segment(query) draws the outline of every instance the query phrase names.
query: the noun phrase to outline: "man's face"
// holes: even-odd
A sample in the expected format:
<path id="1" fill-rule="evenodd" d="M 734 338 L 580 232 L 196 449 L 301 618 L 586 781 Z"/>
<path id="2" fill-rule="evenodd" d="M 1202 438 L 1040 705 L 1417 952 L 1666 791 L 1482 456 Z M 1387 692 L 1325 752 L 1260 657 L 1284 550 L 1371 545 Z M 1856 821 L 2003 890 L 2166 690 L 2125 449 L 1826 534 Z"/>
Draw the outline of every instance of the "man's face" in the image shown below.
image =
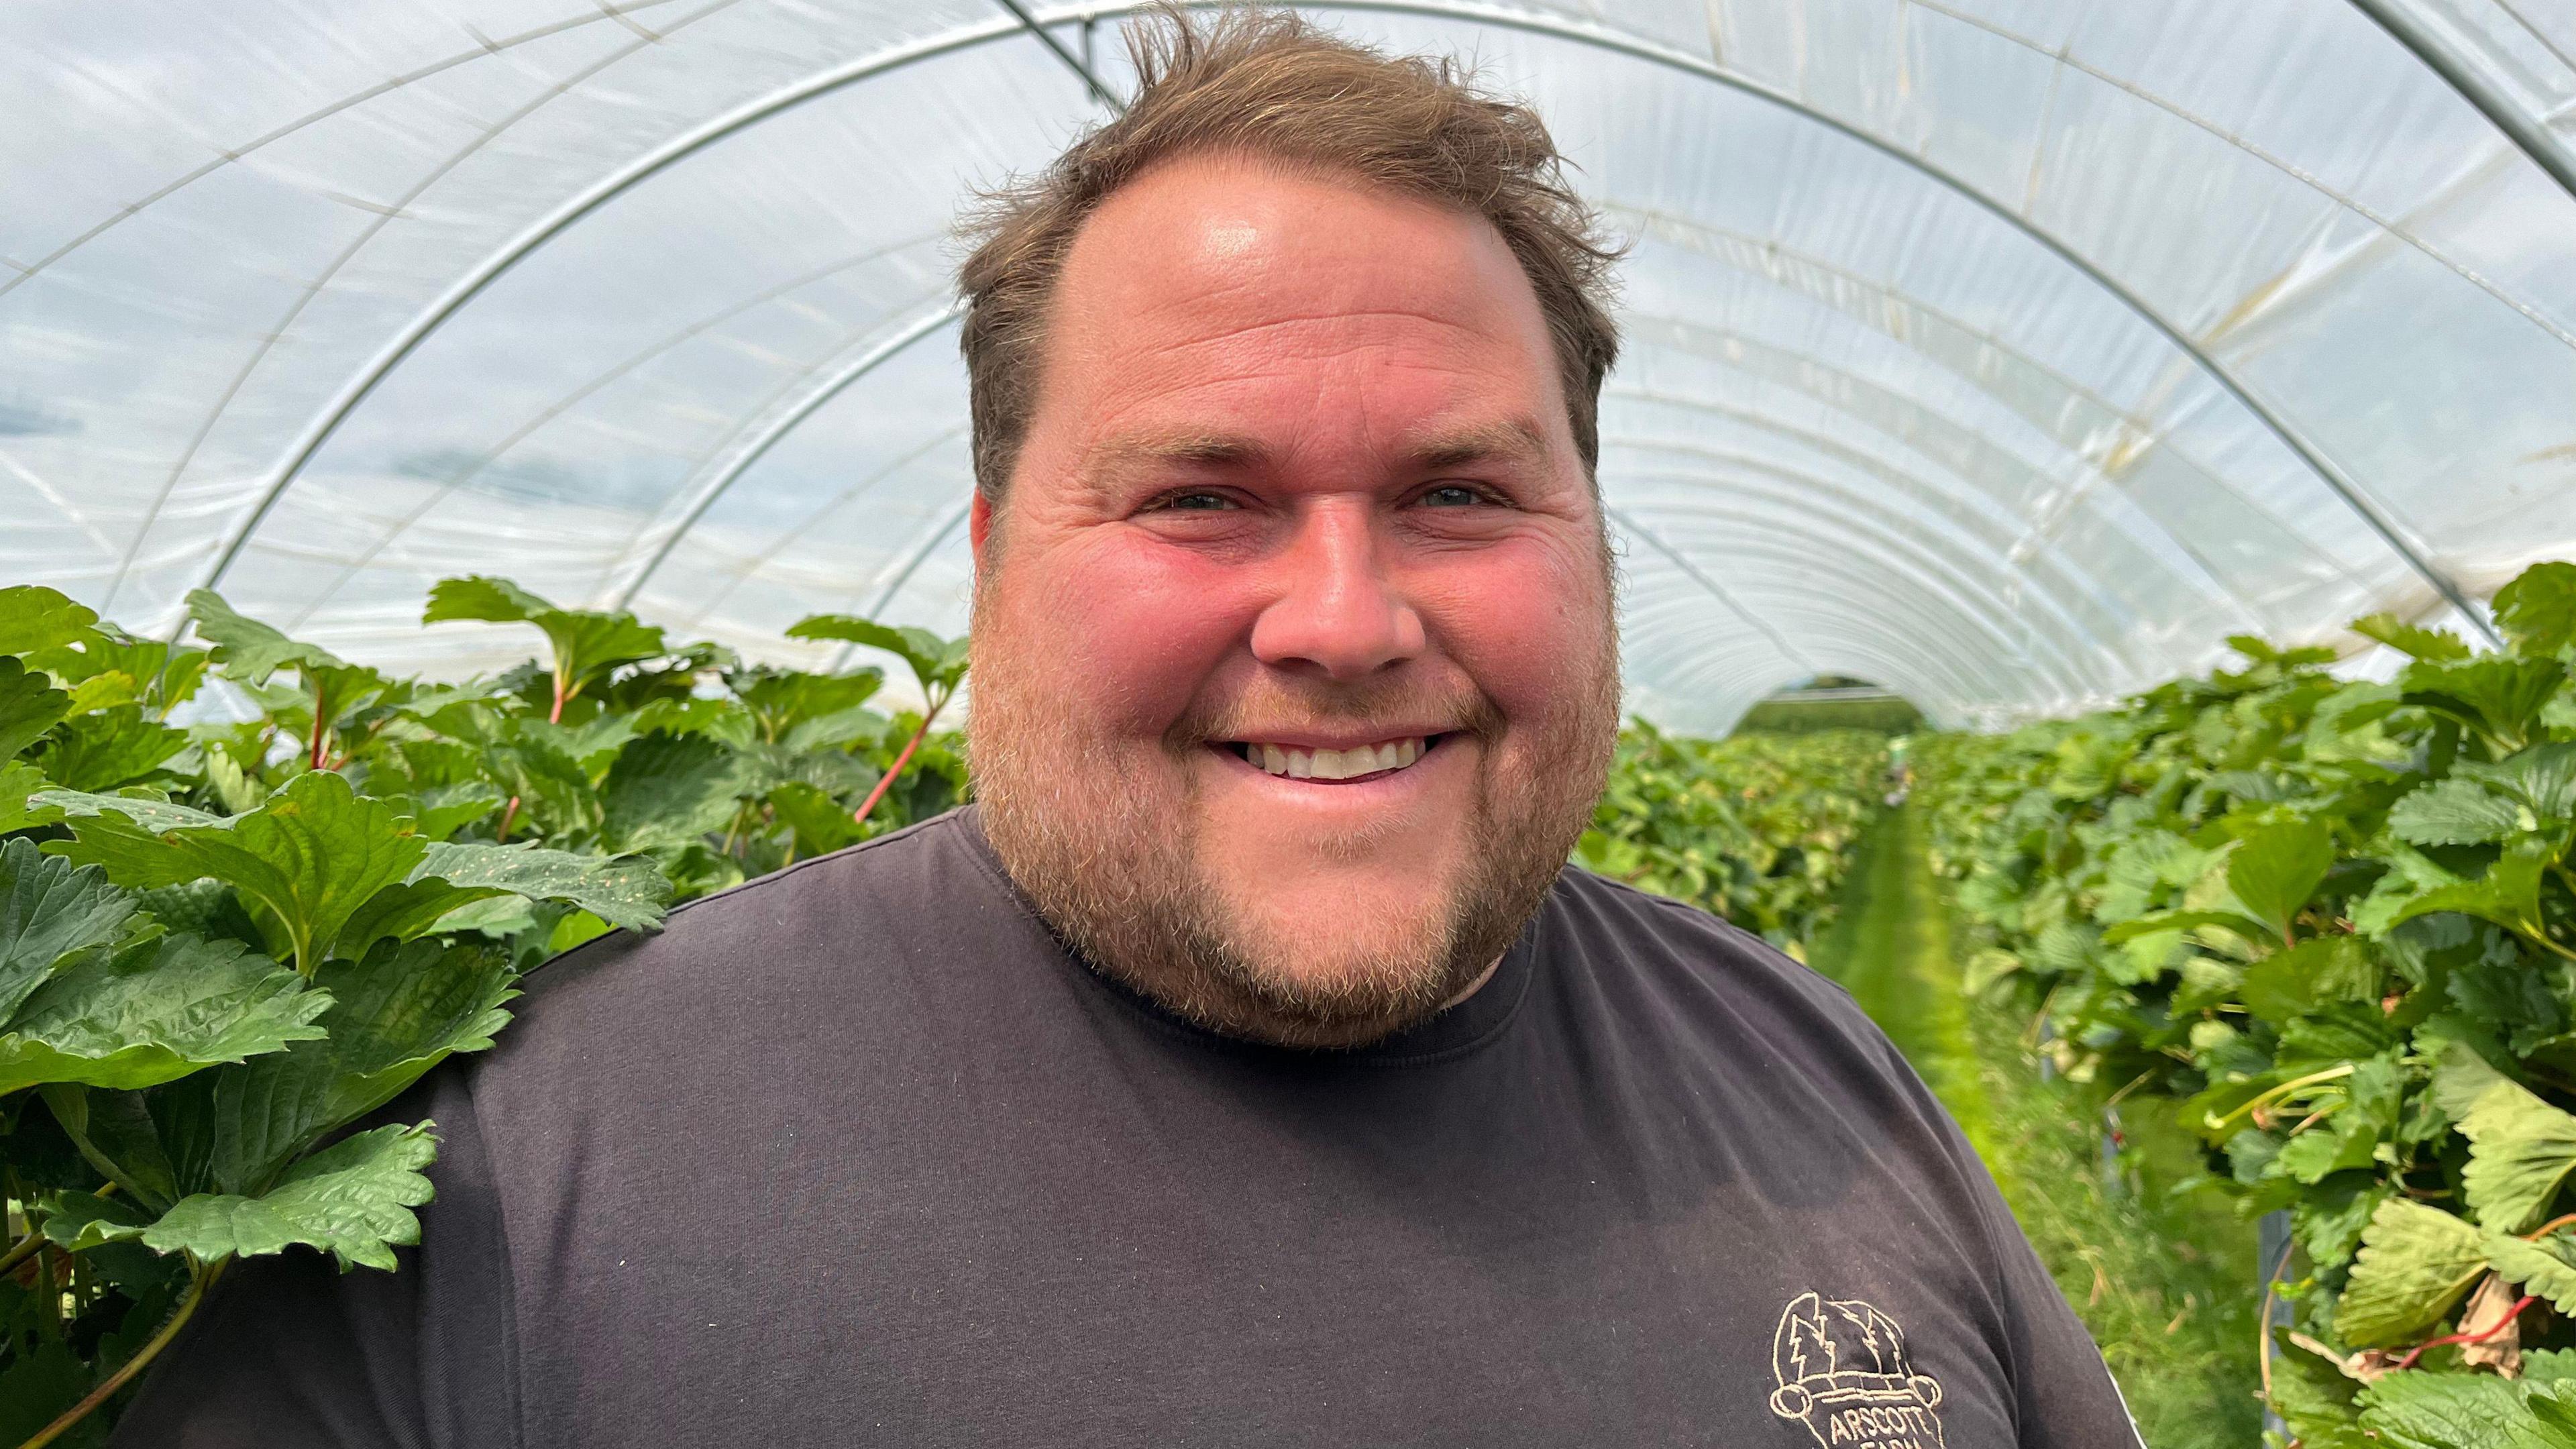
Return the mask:
<path id="1" fill-rule="evenodd" d="M 1177 1010 L 1224 1031 L 1301 1045 L 1362 1043 L 1422 1019 L 1478 984 L 1554 878 L 1600 790 L 1618 718 L 1615 633 L 1600 517 L 1570 432 L 1555 361 L 1534 292 L 1501 236 L 1479 218 L 1385 192 L 1229 157 L 1170 162 L 1112 195 L 1077 236 L 1053 299 L 1040 396 L 1003 505 L 976 511 L 975 693 L 969 741 L 988 832 L 1015 879 L 1096 964 Z"/>

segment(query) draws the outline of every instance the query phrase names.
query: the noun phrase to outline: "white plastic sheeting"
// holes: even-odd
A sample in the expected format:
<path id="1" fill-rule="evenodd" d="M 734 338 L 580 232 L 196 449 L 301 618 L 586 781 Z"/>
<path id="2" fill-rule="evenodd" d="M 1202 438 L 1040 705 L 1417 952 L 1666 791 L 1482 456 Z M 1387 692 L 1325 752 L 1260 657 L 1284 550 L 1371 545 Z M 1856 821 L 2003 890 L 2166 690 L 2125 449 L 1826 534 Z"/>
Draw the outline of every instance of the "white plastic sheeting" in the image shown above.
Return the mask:
<path id="1" fill-rule="evenodd" d="M 2576 195 L 2576 0 L 1603 0 L 1590 4 L 1424 0 L 1308 7 L 1336 29 L 1407 50 L 1456 52 L 1540 107 L 1633 253 L 1625 268 L 1627 353 L 1604 402 L 1602 485 L 1622 547 L 1631 705 L 1672 725 L 1714 732 L 1782 683 L 1821 672 L 1881 680 L 1945 720 L 1987 722 L 2097 702 L 2214 659 L 2231 632 L 2326 640 L 2354 613 L 2455 614 L 2536 558 L 2576 554 Z M 505 632 L 415 623 L 431 580 L 477 570 L 787 659 L 779 630 L 808 611 L 858 609 L 953 632 L 964 627 L 968 471 L 947 230 L 966 188 L 1037 166 L 1105 110 L 1071 66 L 992 0 L 333 0 L 19 0 L 0 13 L 0 581 L 53 583 L 136 629 L 171 628 L 187 590 L 213 580 L 243 609 L 371 662 L 462 673 L 524 648 Z M 1119 4 L 1027 8 L 1117 91 Z"/>

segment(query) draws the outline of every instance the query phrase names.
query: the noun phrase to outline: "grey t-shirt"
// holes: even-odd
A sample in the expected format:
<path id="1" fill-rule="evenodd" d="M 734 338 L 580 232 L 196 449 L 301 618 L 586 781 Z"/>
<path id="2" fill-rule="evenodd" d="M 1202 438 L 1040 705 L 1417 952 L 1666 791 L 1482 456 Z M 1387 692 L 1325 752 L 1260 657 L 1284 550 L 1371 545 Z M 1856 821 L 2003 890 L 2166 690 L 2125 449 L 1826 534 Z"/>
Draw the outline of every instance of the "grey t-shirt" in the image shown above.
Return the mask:
<path id="1" fill-rule="evenodd" d="M 302 1250 L 238 1267 L 143 1390 L 117 1445 L 294 1446 L 1358 1445 L 1722 1445 L 1729 1449 L 2088 1449 L 2137 1443 L 2106 1369 L 1955 1128 L 1887 1041 L 1836 987 L 1709 915 L 1569 869 L 1484 989 L 1419 1027 L 1364 1051 L 1286 1051 L 1203 1033 L 1104 980 L 1065 951 L 1001 871 L 969 809 L 690 905 L 656 938 L 609 937 L 544 969 L 496 1050 L 433 1073 L 394 1115 L 435 1118 L 443 1142 L 421 1244 L 397 1273 L 339 1272 Z"/>

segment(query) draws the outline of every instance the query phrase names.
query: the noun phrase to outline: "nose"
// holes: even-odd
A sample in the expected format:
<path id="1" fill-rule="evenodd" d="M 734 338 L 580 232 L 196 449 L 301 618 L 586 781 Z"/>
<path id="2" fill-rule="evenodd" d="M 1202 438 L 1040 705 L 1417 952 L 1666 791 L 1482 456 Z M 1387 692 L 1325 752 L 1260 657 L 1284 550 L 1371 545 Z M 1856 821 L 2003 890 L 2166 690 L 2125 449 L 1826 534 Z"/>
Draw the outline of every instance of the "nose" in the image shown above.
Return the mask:
<path id="1" fill-rule="evenodd" d="M 1377 535 L 1376 508 L 1367 500 L 1317 500 L 1303 512 L 1289 547 L 1276 557 L 1282 573 L 1277 597 L 1262 611 L 1254 627 L 1250 647 L 1264 663 L 1340 681 L 1360 679 L 1419 655 L 1426 645 L 1423 621 L 1391 580 Z"/>

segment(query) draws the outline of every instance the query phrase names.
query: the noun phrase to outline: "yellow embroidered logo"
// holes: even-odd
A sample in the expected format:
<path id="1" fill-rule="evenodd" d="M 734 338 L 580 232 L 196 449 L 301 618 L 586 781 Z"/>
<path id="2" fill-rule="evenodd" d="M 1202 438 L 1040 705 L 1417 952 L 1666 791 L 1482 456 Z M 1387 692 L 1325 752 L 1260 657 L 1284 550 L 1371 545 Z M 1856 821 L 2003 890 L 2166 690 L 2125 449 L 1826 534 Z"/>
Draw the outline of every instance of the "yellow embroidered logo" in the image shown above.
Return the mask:
<path id="1" fill-rule="evenodd" d="M 1802 1422 L 1825 1449 L 1946 1449 L 1937 1410 L 1943 1395 L 1937 1379 L 1913 1371 L 1900 1326 L 1877 1308 L 1859 1300 L 1825 1300 L 1811 1291 L 1792 1300 L 1783 1311 L 1775 1336 L 1774 1369 L 1778 1386 L 1768 1402 L 1776 1416 Z"/>

